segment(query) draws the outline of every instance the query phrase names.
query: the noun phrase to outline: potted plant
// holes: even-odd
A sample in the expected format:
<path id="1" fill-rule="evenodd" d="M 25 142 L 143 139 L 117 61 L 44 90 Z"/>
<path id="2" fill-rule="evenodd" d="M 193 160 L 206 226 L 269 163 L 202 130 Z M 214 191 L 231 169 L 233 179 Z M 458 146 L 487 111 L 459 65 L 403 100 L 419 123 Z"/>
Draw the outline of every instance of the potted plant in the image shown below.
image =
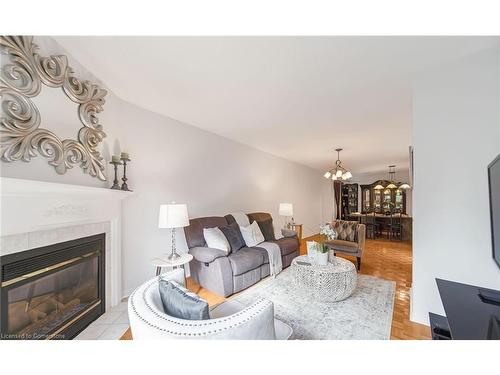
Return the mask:
<path id="1" fill-rule="evenodd" d="M 324 224 L 326 225 L 320 226 L 320 232 L 321 240 L 318 244 L 317 249 L 316 260 L 318 265 L 325 265 L 328 263 L 328 259 L 329 247 L 324 243 L 328 240 L 335 240 L 337 237 L 337 232 L 328 224 Z"/>
<path id="2" fill-rule="evenodd" d="M 319 242 L 321 243 L 318 243 L 316 257 L 316 261 L 318 265 L 327 265 L 328 261 L 328 257 L 329 249 L 327 245 L 323 242 Z"/>

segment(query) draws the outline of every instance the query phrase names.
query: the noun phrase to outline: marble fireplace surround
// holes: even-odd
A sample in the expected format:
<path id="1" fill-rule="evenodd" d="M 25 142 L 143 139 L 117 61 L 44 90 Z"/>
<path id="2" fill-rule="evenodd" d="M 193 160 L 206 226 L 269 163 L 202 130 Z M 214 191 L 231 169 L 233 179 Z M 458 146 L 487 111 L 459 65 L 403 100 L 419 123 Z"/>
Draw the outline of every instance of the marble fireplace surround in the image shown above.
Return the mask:
<path id="1" fill-rule="evenodd" d="M 0 177 L 0 255 L 5 255 L 101 233 L 106 233 L 105 272 L 106 294 L 106 310 L 120 303 L 122 296 L 122 283 L 121 236 L 122 200 L 130 196 L 131 192 L 101 188 Z"/>

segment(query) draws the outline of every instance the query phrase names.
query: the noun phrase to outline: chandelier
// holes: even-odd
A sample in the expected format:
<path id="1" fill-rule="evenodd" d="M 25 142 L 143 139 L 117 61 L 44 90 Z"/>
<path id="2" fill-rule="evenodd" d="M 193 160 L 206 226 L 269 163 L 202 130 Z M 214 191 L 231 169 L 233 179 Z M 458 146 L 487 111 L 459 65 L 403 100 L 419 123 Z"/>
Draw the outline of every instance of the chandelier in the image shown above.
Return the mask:
<path id="1" fill-rule="evenodd" d="M 412 187 L 407 183 L 406 182 L 400 183 L 402 182 L 396 183 L 395 180 L 395 169 L 396 165 L 393 165 L 389 166 L 389 184 L 385 187 L 381 184 L 380 183 L 373 188 L 377 190 L 388 189 L 409 189 Z"/>
<path id="2" fill-rule="evenodd" d="M 346 181 L 350 180 L 353 176 L 352 176 L 351 172 L 347 171 L 343 166 L 342 168 L 342 163 L 340 159 L 340 152 L 344 149 L 340 148 L 336 149 L 338 155 L 335 163 L 335 167 L 325 173 L 324 176 L 325 178 L 334 180 Z"/>

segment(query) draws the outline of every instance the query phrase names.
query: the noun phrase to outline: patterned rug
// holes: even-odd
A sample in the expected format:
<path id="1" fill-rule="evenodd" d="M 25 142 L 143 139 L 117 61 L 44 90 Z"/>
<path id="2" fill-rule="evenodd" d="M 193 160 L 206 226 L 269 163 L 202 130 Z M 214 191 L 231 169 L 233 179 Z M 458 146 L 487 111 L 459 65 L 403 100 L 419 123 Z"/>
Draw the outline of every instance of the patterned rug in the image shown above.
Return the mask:
<path id="1" fill-rule="evenodd" d="M 381 279 L 372 276 L 358 275 L 357 287 L 352 296 L 343 301 L 326 303 L 317 300 L 305 290 L 296 288 L 291 266 L 281 273 L 274 279 L 269 277 L 248 289 L 231 298 L 247 305 L 259 298 L 265 298 L 274 302 L 275 317 L 290 325 L 294 332 L 291 339 L 312 340 L 329 339 L 333 340 L 348 339 L 390 339 L 395 289 L 395 282 Z"/>

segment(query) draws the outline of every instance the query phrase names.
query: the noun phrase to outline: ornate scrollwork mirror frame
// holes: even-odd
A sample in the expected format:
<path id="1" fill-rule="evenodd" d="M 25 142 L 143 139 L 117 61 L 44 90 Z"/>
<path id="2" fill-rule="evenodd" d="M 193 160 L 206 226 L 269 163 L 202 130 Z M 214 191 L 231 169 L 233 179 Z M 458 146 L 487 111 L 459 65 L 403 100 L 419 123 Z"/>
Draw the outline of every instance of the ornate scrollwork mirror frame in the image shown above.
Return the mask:
<path id="1" fill-rule="evenodd" d="M 21 160 L 27 162 L 39 154 L 50 159 L 49 164 L 55 167 L 57 173 L 63 174 L 70 168 L 79 164 L 86 173 L 105 181 L 105 165 L 97 147 L 106 135 L 96 115 L 102 111 L 107 91 L 88 81 L 81 81 L 74 77 L 74 72 L 68 65 L 67 57 L 62 55 L 52 55 L 44 58 L 38 54 L 38 47 L 33 41 L 33 36 L 0 36 L 0 53 L 8 56 L 0 71 L 0 93 L 2 113 L 0 120 L 0 153 L 2 161 L 11 162 Z M 55 88 L 60 87 L 69 99 L 78 104 L 78 115 L 83 126 L 79 129 L 77 139 L 61 139 L 51 131 L 40 127 L 41 119 L 40 112 L 31 99 L 40 94 L 43 85 Z"/>

